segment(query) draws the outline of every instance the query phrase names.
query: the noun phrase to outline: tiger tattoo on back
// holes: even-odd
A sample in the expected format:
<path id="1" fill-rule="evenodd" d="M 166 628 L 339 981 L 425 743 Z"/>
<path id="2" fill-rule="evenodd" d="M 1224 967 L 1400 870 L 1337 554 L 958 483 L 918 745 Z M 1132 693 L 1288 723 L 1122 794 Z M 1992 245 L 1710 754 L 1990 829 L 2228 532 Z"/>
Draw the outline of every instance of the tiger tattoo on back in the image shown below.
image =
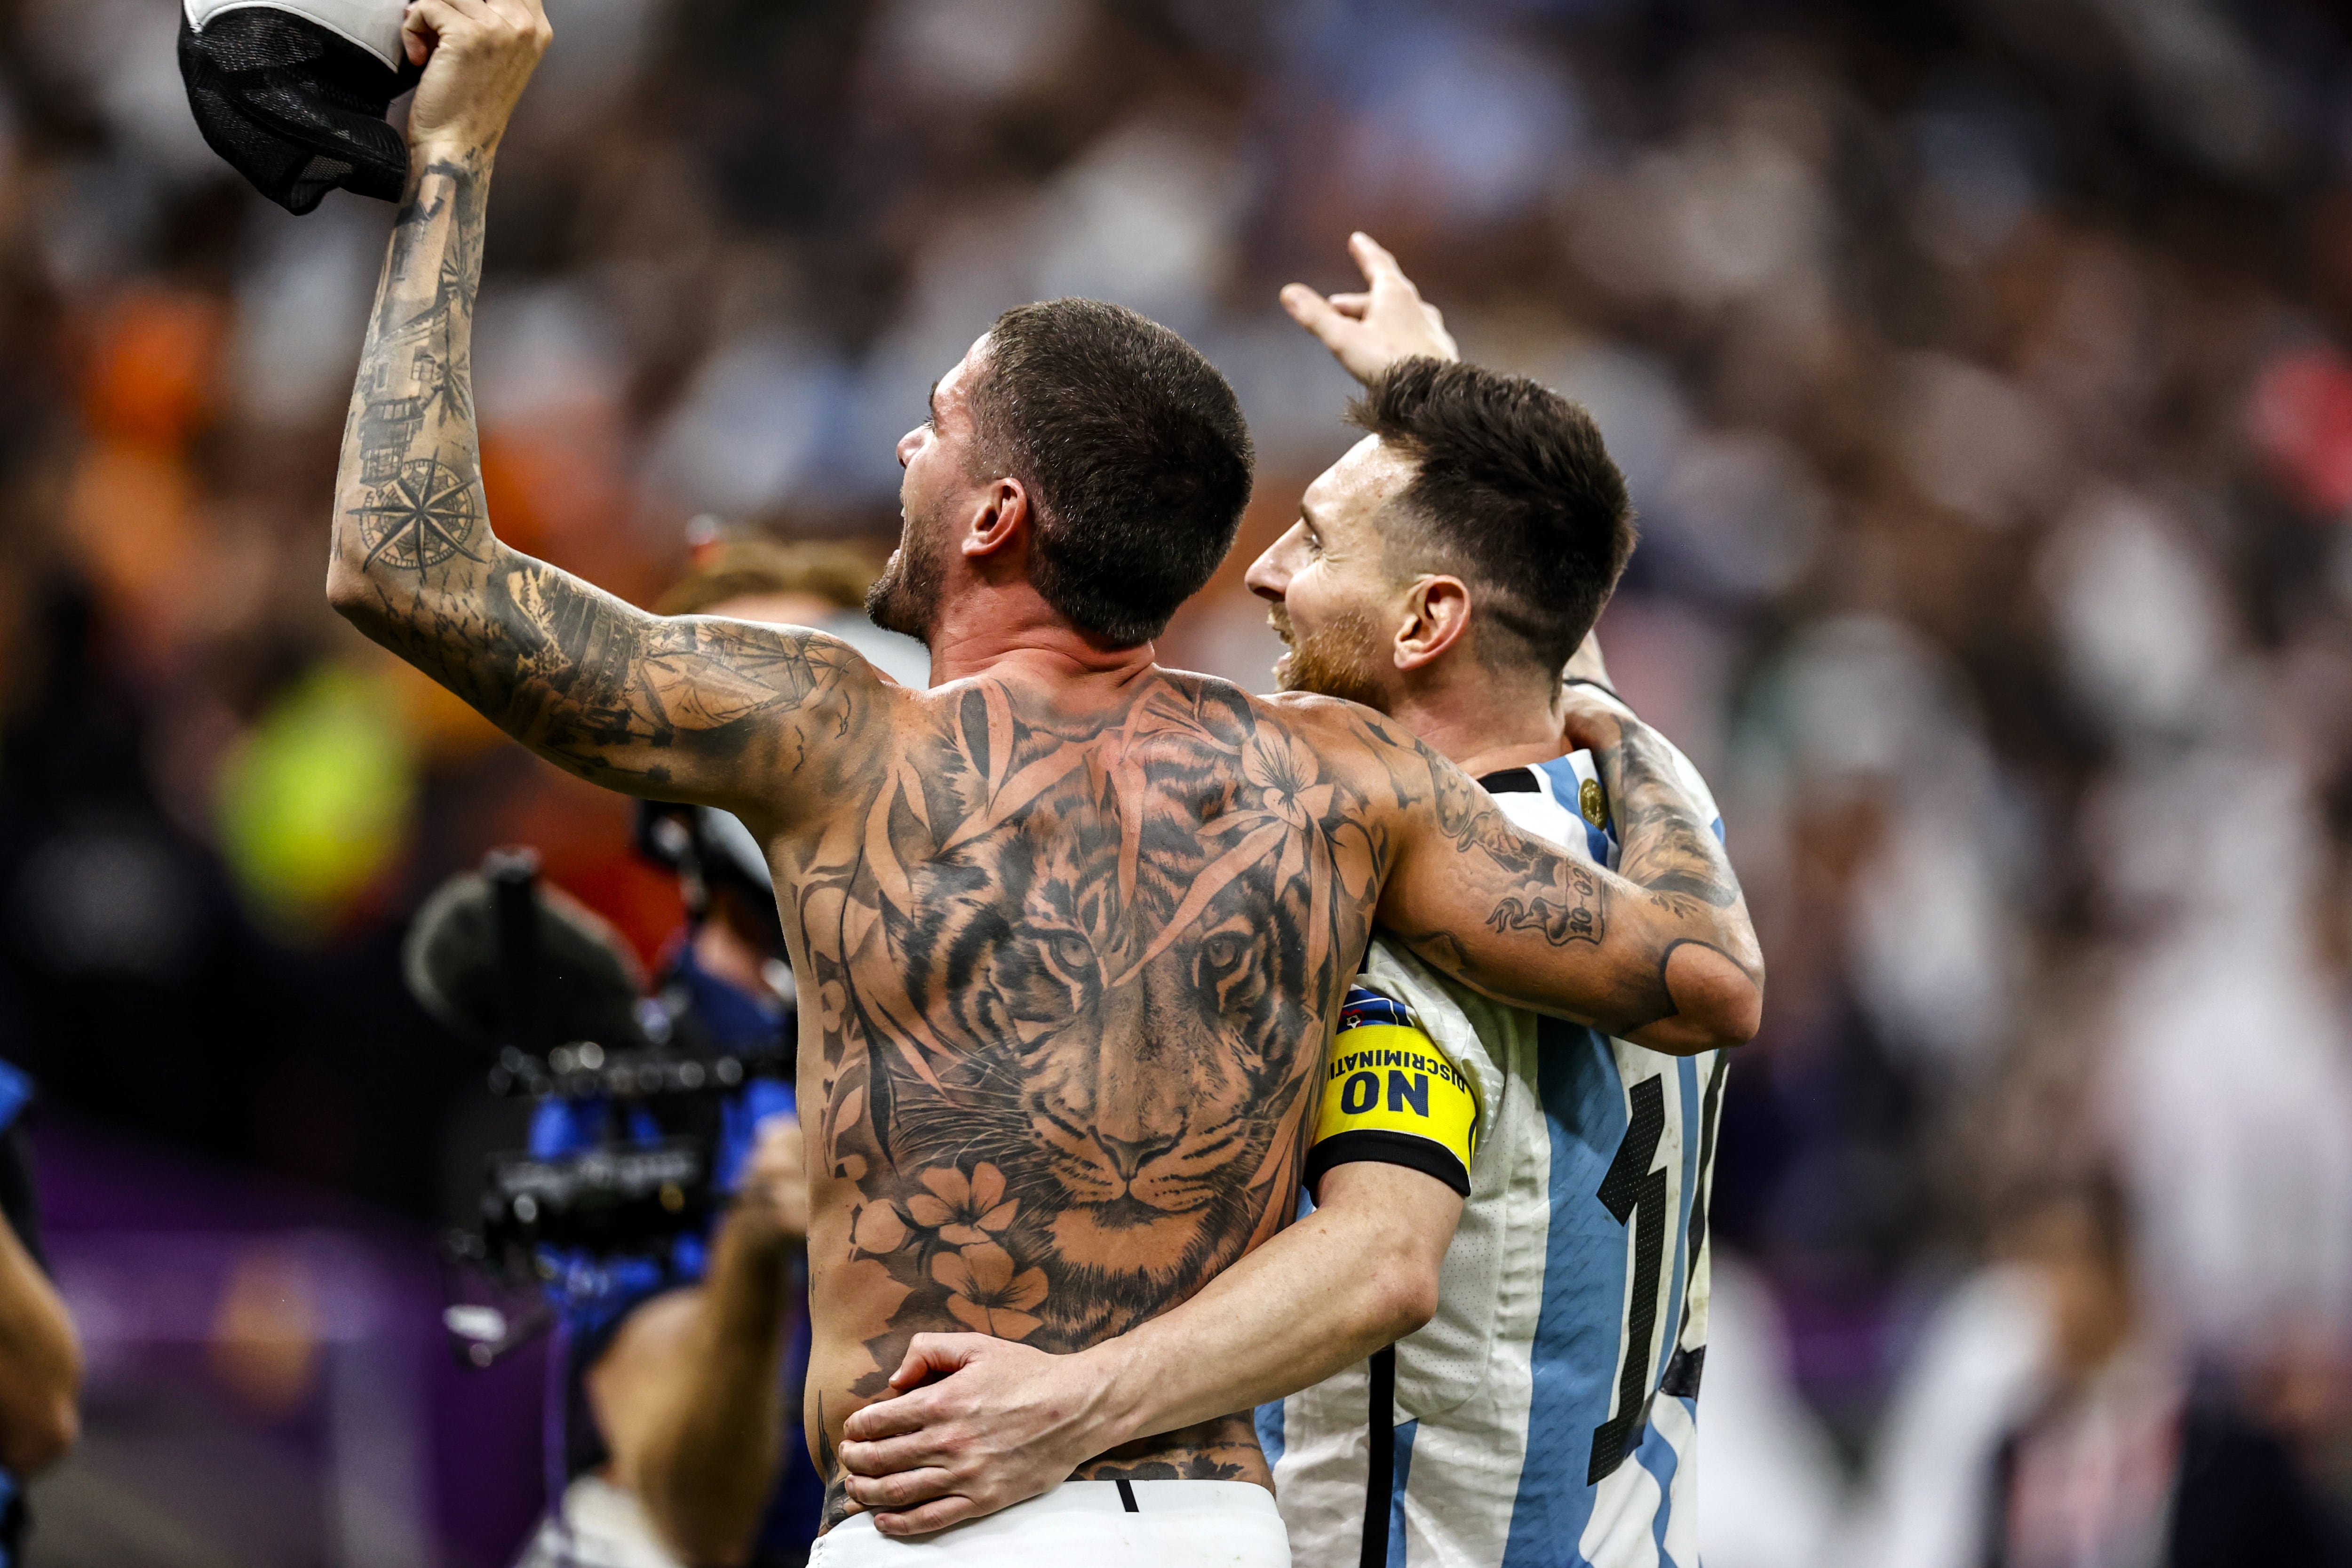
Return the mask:
<path id="1" fill-rule="evenodd" d="M 1380 856 L 1357 801 L 1272 710 L 1213 679 L 1162 672 L 1116 718 L 1073 728 L 1015 713 L 1001 685 L 971 681 L 903 753 L 861 820 L 836 830 L 792 881 L 804 960 L 803 1086 L 820 1209 L 847 1213 L 847 1255 L 814 1258 L 819 1288 L 866 1302 L 870 1327 L 851 1395 L 877 1396 L 916 1332 L 972 1331 L 1066 1352 L 1096 1343 L 1180 1302 L 1291 1217 L 1328 1027 L 1366 942 Z"/>

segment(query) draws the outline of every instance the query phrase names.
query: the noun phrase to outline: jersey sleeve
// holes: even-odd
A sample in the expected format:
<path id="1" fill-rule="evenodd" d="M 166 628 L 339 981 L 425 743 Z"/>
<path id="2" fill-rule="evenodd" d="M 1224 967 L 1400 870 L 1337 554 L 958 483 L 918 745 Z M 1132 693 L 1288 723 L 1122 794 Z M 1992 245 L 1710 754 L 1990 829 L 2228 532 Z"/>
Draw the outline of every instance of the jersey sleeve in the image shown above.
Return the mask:
<path id="1" fill-rule="evenodd" d="M 1314 1191 L 1326 1172 L 1341 1163 L 1368 1161 L 1402 1165 L 1435 1177 L 1466 1198 L 1478 1125 L 1478 1106 L 1469 1080 L 1404 1005 L 1360 984 L 1347 997 L 1328 1065 L 1318 1123 L 1306 1166 L 1306 1184 Z"/>

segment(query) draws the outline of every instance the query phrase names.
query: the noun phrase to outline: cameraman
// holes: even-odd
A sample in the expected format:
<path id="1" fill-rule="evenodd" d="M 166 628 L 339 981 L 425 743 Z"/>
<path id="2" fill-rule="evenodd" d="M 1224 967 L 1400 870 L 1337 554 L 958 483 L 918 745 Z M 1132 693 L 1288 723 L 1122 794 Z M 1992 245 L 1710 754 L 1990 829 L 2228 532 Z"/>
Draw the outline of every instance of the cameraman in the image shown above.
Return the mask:
<path id="1" fill-rule="evenodd" d="M 723 1103 L 715 1179 L 733 1202 L 711 1237 L 681 1237 L 665 1255 L 619 1259 L 557 1257 L 556 1297 L 568 1333 L 567 1446 L 562 1508 L 541 1527 L 518 1568 L 676 1568 L 677 1563 L 787 1568 L 803 1562 L 817 1526 L 823 1489 L 799 1431 L 798 1401 L 786 1387 L 804 1372 L 808 1335 L 797 1249 L 805 1234 L 807 1181 L 791 1089 L 773 1079 L 753 1079 Z M 766 1048 L 791 1038 L 793 985 L 764 865 L 749 833 L 722 813 L 653 807 L 646 837 L 679 866 L 692 917 L 660 976 L 657 990 L 678 1028 L 698 1030 L 716 1049 Z M 921 681 L 929 666 L 919 646 L 875 629 L 861 612 L 871 567 L 845 547 L 738 541 L 704 548 L 692 573 L 656 604 L 656 611 L 820 626 L 879 645 L 887 664 Z M 613 1109 L 601 1101 L 547 1101 L 535 1115 L 531 1152 L 553 1157 L 593 1145 Z M 662 1132 L 641 1110 L 626 1125 L 630 1137 L 649 1141 Z"/>

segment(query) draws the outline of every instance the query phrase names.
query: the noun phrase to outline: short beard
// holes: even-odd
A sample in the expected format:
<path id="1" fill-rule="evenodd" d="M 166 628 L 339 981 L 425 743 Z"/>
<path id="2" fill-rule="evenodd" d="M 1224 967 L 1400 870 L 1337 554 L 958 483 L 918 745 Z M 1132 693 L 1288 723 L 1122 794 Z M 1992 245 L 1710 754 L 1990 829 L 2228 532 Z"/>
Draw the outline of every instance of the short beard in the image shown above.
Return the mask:
<path id="1" fill-rule="evenodd" d="M 903 531 L 901 545 L 892 552 L 883 572 L 868 588 L 864 606 L 870 620 L 881 629 L 904 634 L 929 646 L 929 634 L 943 595 L 944 572 L 922 529 L 911 517 Z"/>
<path id="2" fill-rule="evenodd" d="M 1375 679 L 1377 637 L 1370 619 L 1353 611 L 1338 611 L 1312 636 L 1300 636 L 1290 624 L 1286 608 L 1278 604 L 1270 610 L 1269 620 L 1290 647 L 1274 669 L 1279 689 L 1309 692 L 1348 700 L 1385 712 L 1385 695 Z"/>

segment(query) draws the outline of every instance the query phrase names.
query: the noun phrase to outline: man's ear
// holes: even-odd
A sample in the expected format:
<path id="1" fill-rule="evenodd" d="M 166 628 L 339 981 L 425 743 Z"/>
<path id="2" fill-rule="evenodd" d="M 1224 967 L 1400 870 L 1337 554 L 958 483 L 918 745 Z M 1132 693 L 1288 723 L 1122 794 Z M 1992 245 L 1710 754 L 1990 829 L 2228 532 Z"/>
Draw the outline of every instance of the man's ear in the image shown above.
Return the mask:
<path id="1" fill-rule="evenodd" d="M 1393 639 L 1392 657 L 1395 668 L 1404 672 L 1426 668 L 1464 641 L 1470 624 L 1473 607 L 1470 591 L 1460 578 L 1446 574 L 1422 576 L 1408 589 L 1402 606 L 1402 621 Z"/>
<path id="2" fill-rule="evenodd" d="M 1032 515 L 1024 487 L 1018 479 L 1004 477 L 994 480 L 984 493 L 961 543 L 961 552 L 968 557 L 980 559 L 1001 554 L 1022 534 Z"/>

